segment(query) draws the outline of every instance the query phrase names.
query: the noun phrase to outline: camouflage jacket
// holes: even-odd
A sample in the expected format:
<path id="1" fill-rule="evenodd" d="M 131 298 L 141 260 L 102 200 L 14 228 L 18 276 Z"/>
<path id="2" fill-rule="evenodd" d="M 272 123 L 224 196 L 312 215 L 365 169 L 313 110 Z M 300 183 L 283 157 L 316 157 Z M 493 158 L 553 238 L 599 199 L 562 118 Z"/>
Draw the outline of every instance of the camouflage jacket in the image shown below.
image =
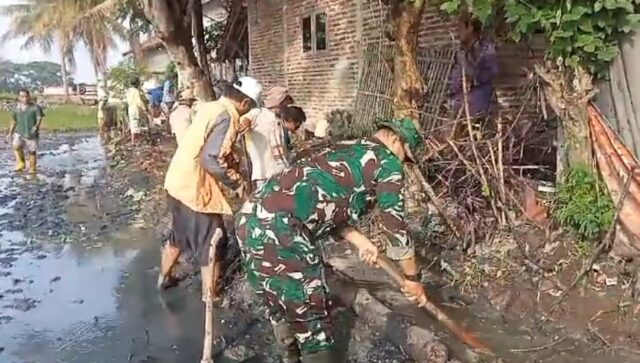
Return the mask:
<path id="1" fill-rule="evenodd" d="M 363 139 L 340 143 L 313 157 L 297 162 L 269 180 L 253 195 L 252 201 L 258 205 L 258 216 L 266 216 L 287 213 L 299 220 L 309 229 L 314 239 L 322 238 L 344 227 L 356 225 L 359 219 L 376 205 L 379 209 L 383 230 L 388 242 L 386 252 L 389 257 L 396 260 L 411 258 L 414 253 L 413 245 L 408 237 L 406 228 L 404 198 L 402 192 L 404 181 L 404 172 L 401 160 L 382 144 L 373 139 Z"/>

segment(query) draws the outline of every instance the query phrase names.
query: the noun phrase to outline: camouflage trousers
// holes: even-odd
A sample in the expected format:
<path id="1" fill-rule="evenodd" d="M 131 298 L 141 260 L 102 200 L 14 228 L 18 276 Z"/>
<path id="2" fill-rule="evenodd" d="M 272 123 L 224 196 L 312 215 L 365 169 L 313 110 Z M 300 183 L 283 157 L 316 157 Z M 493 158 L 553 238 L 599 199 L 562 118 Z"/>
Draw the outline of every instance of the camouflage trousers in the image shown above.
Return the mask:
<path id="1" fill-rule="evenodd" d="M 307 228 L 288 214 L 275 214 L 265 213 L 259 205 L 252 203 L 245 203 L 243 210 L 236 217 L 236 234 L 242 253 L 246 278 L 265 306 L 268 319 L 274 324 L 286 321 L 294 335 L 302 354 L 306 355 L 333 349 L 334 343 L 331 331 L 331 323 L 327 312 L 328 292 L 324 277 L 324 269 L 320 255 L 311 241 Z"/>

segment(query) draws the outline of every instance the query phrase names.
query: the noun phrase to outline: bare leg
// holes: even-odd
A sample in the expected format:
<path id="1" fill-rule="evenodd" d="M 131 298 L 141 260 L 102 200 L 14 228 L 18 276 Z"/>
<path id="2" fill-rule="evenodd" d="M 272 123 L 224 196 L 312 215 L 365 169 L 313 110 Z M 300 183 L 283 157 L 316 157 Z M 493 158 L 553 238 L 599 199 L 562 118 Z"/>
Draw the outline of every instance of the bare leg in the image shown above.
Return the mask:
<path id="1" fill-rule="evenodd" d="M 176 264 L 181 254 L 181 252 L 178 248 L 173 246 L 167 242 L 164 246 L 162 250 L 161 261 L 161 270 L 160 274 L 158 278 L 157 287 L 162 290 L 164 284 L 170 279 L 172 270 Z"/>

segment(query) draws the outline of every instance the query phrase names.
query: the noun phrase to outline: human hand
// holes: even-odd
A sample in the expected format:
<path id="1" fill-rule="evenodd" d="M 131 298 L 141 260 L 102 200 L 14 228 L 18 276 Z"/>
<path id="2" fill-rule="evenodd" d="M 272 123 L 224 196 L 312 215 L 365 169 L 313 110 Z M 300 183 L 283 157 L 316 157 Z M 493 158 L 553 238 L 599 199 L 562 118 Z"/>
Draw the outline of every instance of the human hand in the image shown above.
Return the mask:
<path id="1" fill-rule="evenodd" d="M 238 134 L 242 135 L 243 134 L 247 132 L 251 127 L 252 122 L 248 117 L 247 119 L 246 117 L 241 119 L 239 125 L 238 130 Z"/>
<path id="2" fill-rule="evenodd" d="M 7 134 L 5 137 L 6 142 L 9 144 L 10 144 L 12 140 L 12 136 L 11 134 Z"/>
<path id="3" fill-rule="evenodd" d="M 426 293 L 423 286 L 420 282 L 416 282 L 405 279 L 404 284 L 402 291 L 408 300 L 415 303 L 420 307 L 424 306 L 427 302 L 427 298 Z"/>
<path id="4" fill-rule="evenodd" d="M 243 199 L 243 200 L 248 198 L 249 190 L 249 186 L 247 182 L 243 181 L 240 185 L 235 191 L 235 195 L 236 194 L 238 198 Z"/>
<path id="5" fill-rule="evenodd" d="M 377 265 L 378 256 L 379 252 L 377 247 L 368 239 L 365 241 L 361 241 L 358 246 L 359 250 L 359 257 L 366 265 L 373 266 Z"/>

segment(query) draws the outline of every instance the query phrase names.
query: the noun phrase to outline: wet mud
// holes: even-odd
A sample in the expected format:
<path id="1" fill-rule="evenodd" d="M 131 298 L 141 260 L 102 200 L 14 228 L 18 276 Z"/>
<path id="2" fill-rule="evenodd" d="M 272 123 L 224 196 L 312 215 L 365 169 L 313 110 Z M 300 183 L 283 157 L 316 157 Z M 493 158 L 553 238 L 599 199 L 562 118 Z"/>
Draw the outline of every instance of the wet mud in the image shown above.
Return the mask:
<path id="1" fill-rule="evenodd" d="M 161 209 L 143 210 L 157 183 L 134 168 L 128 170 L 107 157 L 97 135 L 47 135 L 43 137 L 38 178 L 12 172 L 12 155 L 5 144 L 0 145 L 0 363 L 100 362 L 198 362 L 201 357 L 204 315 L 199 279 L 188 269 L 184 269 L 185 278 L 176 288 L 160 293 L 155 289 L 162 232 L 168 220 Z M 341 261 L 332 261 L 333 268 L 350 267 L 351 271 L 339 271 L 354 279 L 350 284 L 358 288 L 366 288 L 397 315 L 402 326 L 375 327 L 338 301 L 332 307 L 331 312 L 342 358 L 349 362 L 412 362 L 403 348 L 405 328 L 411 323 L 435 333 L 461 361 L 570 363 L 575 362 L 638 362 L 638 355 L 614 355 L 581 336 L 570 333 L 553 322 L 509 317 L 491 308 L 487 299 L 467 300 L 444 284 L 431 284 L 429 293 L 452 317 L 473 331 L 499 355 L 492 358 L 474 356 L 426 313 L 409 305 L 380 272 L 361 268 L 347 251 L 327 251 L 342 257 Z M 228 277 L 224 300 L 216 312 L 215 362 L 279 362 L 269 325 L 264 319 L 248 286 L 237 274 Z M 430 274 L 430 282 L 439 281 Z"/>
<path id="2" fill-rule="evenodd" d="M 163 220 L 163 216 L 143 217 L 139 214 L 149 180 L 139 175 L 113 171 L 97 136 L 88 135 L 46 135 L 42 140 L 37 178 L 21 173 L 14 173 L 12 155 L 6 145 L 0 146 L 0 363 L 99 362 L 198 362 L 201 357 L 204 312 L 200 296 L 198 277 L 189 277 L 176 288 L 160 293 L 155 289 L 161 240 L 156 228 L 141 223 L 141 219 Z M 269 325 L 263 318 L 247 285 L 237 276 L 233 276 L 221 307 L 216 310 L 215 362 L 279 362 Z M 352 362 L 409 362 L 407 355 L 381 336 L 371 337 L 369 331 L 355 329 L 354 315 L 346 308 L 335 308 L 333 312 L 342 352 Z M 348 342 L 368 342 L 359 349 Z"/>

